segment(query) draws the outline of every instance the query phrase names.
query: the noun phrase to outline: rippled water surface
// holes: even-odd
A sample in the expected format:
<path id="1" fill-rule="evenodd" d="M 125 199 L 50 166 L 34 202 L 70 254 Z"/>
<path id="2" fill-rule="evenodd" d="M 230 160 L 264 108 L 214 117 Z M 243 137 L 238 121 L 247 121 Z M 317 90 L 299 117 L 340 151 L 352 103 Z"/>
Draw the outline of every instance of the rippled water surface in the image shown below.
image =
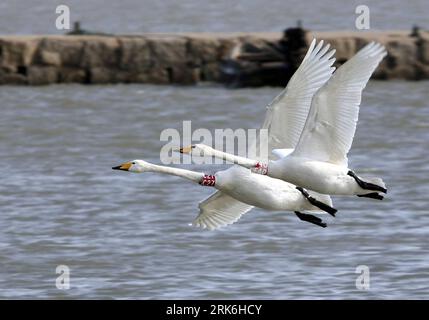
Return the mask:
<path id="1" fill-rule="evenodd" d="M 298 19 L 302 19 L 304 27 L 314 30 L 355 30 L 356 7 L 364 4 L 370 8 L 370 29 L 396 30 L 403 29 L 408 30 L 415 24 L 428 29 L 429 6 L 426 0 L 403 1 L 399 0 L 373 0 L 369 1 L 355 0 L 348 1 L 334 0 L 272 0 L 268 1 L 256 0 L 235 1 L 225 0 L 164 0 L 160 1 L 146 0 L 62 0 L 1 0 L 0 5 L 0 34 L 41 34 L 64 33 L 63 29 L 58 31 L 55 26 L 56 15 L 55 10 L 59 4 L 69 5 L 71 21 L 81 21 L 82 27 L 94 31 L 114 33 L 169 32 L 195 32 L 280 31 L 287 27 L 295 26 Z"/>
<path id="2" fill-rule="evenodd" d="M 265 105 L 281 89 L 273 88 L 230 90 L 214 86 L 190 87 L 170 87 L 137 85 L 99 86 L 0 87 L 1 114 L 0 121 L 0 153 L 2 161 L 0 192 L 0 298 L 198 298 L 264 298 L 268 299 L 295 298 L 429 298 L 429 249 L 427 243 L 429 229 L 428 194 L 429 82 L 381 82 L 371 81 L 365 91 L 359 124 L 350 158 L 352 167 L 362 174 L 382 176 L 390 189 L 386 200 L 378 201 L 354 197 L 334 197 L 335 203 L 340 211 L 335 219 L 327 217 L 329 228 L 323 229 L 300 221 L 290 213 L 253 210 L 234 225 L 219 231 L 209 232 L 187 226 L 197 213 L 197 203 L 213 190 L 174 177 L 151 174 L 131 174 L 111 170 L 111 166 L 136 157 L 159 163 L 160 133 L 165 128 L 181 128 L 183 120 L 192 120 L 193 128 L 258 127 L 262 121 Z M 71 289 L 64 292 L 55 288 L 56 265 L 68 265 L 71 271 Z M 357 265 L 367 265 L 370 269 L 370 291 L 358 291 L 355 285 Z M 221 168 L 192 166 L 212 172 Z"/>

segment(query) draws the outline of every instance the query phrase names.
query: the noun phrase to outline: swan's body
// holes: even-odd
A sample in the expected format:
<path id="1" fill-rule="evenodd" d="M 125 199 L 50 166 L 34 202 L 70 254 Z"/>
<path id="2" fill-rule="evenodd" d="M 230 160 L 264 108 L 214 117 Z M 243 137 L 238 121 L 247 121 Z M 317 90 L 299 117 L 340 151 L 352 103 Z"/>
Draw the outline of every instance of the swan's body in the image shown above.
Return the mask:
<path id="1" fill-rule="evenodd" d="M 319 207 L 333 215 L 336 210 L 330 207 L 332 203 L 329 196 L 312 193 L 308 194 L 303 190 L 299 191 L 295 186 L 287 182 L 252 173 L 249 169 L 234 166 L 227 170 L 218 172 L 214 176 L 215 182 L 212 186 L 213 178 L 197 172 L 155 165 L 138 160 L 134 166 L 131 162 L 114 168 L 118 169 L 139 172 L 150 171 L 176 175 L 204 185 L 210 185 L 219 190 L 199 204 L 200 213 L 194 221 L 194 225 L 215 229 L 221 226 L 233 223 L 255 206 L 269 210 L 294 211 L 300 219 L 322 226 L 326 226 L 319 218 L 301 213 L 297 210 L 320 211 Z M 328 52 L 329 45 L 323 46 L 323 41 L 317 43 L 313 40 L 307 53 L 298 69 L 290 80 L 286 88 L 267 106 L 268 110 L 262 128 L 268 130 L 268 147 L 270 151 L 276 148 L 294 148 L 298 140 L 314 94 L 330 77 L 335 69 L 333 66 L 335 49 Z M 301 108 L 298 112 L 286 106 L 299 104 Z M 257 143 L 252 147 L 256 150 Z M 141 167 L 137 170 L 139 162 Z M 288 92 L 294 92 L 293 96 Z M 314 195 L 316 199 L 310 195 Z"/>
<path id="2" fill-rule="evenodd" d="M 311 185 L 311 190 L 324 194 L 347 195 L 359 195 L 367 192 L 356 183 L 355 179 L 347 174 L 349 170 L 348 168 L 325 162 L 316 161 L 305 158 L 294 157 L 287 155 L 275 161 L 271 161 L 266 164 L 259 161 L 237 156 L 231 154 L 216 150 L 206 145 L 200 144 L 195 144 L 193 150 L 194 154 L 202 154 L 225 160 L 225 161 L 234 163 L 242 167 L 250 169 L 253 173 L 265 176 L 273 177 L 279 180 L 287 181 L 294 185 L 307 187 L 302 184 L 304 180 L 306 185 Z M 283 170 L 286 166 L 289 170 Z M 305 172 L 304 177 L 301 172 Z"/>
<path id="3" fill-rule="evenodd" d="M 288 156 L 284 158 L 268 164 L 267 172 L 270 177 L 275 177 L 306 188 L 310 188 L 317 192 L 334 195 L 361 195 L 369 192 L 363 189 L 356 183 L 355 179 L 347 173 L 351 170 L 346 167 L 327 162 L 317 161 L 310 159 Z M 377 178 L 361 178 L 366 181 L 382 184 Z"/>
<path id="4" fill-rule="evenodd" d="M 298 211 L 303 210 L 320 212 L 320 209 L 310 204 L 306 198 L 297 190 L 295 186 L 278 179 L 273 179 L 266 176 L 251 173 L 249 169 L 243 168 L 239 166 L 234 166 L 226 170 L 215 173 L 216 179 L 216 183 L 215 188 L 242 202 L 249 204 L 253 206 L 269 210 L 284 211 Z M 319 200 L 329 205 L 332 205 L 331 199 L 325 196 L 319 197 L 317 193 L 313 193 Z"/>
<path id="5" fill-rule="evenodd" d="M 362 92 L 372 73 L 386 54 L 384 47 L 378 44 L 371 43 L 365 47 L 338 69 L 325 85 L 320 88 L 311 100 L 311 106 L 301 134 L 293 152 L 282 158 L 266 163 L 251 159 L 229 155 L 229 160 L 252 170 L 257 173 L 268 175 L 323 194 L 340 195 L 356 195 L 379 199 L 384 198 L 376 192 L 386 193 L 385 185 L 380 178 L 359 178 L 348 166 L 347 152 L 349 152 L 355 133 L 361 99 Z M 290 109 L 289 113 L 302 114 L 303 110 L 299 104 L 292 104 L 285 107 Z M 213 155 L 220 158 L 226 158 L 226 154 L 216 151 Z M 213 152 L 209 147 L 206 151 Z M 281 148 L 291 148 L 286 145 Z M 301 117 L 294 117 L 303 121 Z"/>
<path id="6" fill-rule="evenodd" d="M 152 164 L 142 160 L 133 160 L 135 161 L 125 163 L 120 166 L 113 168 L 115 169 L 139 173 L 148 172 L 155 172 L 177 176 L 200 184 L 218 189 L 220 193 L 216 193 L 207 200 L 202 202 L 200 206 L 201 211 L 197 218 L 193 222 L 194 225 L 210 229 L 215 229 L 222 226 L 234 223 L 253 206 L 269 210 L 282 211 L 311 211 L 320 213 L 320 209 L 312 205 L 295 186 L 284 181 L 253 173 L 248 169 L 239 166 L 235 166 L 223 171 L 219 171 L 213 175 L 209 175 L 199 172 L 157 165 Z M 331 206 L 332 202 L 329 196 L 310 193 L 327 205 Z M 232 208 L 236 210 L 231 210 L 225 211 L 225 208 Z"/>

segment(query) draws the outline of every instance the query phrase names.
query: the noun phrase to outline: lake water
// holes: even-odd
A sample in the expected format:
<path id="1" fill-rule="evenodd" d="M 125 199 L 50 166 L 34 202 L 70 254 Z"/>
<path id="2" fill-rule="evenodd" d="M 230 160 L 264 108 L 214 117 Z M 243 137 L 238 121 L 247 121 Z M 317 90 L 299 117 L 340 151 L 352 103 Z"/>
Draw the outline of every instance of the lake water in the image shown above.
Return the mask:
<path id="1" fill-rule="evenodd" d="M 355 30 L 356 6 L 364 4 L 370 8 L 370 29 L 394 30 L 403 29 L 408 30 L 415 24 L 427 29 L 429 28 L 429 6 L 426 0 L 415 0 L 411 1 L 391 0 L 364 1 L 360 0 L 343 1 L 339 0 L 272 0 L 268 2 L 260 0 L 235 1 L 225 0 L 212 1 L 208 0 L 165 0 L 161 1 L 139 0 L 62 0 L 1 0 L 0 5 L 0 34 L 41 34 L 64 33 L 63 29 L 58 31 L 55 26 L 56 15 L 55 10 L 59 4 L 69 5 L 71 21 L 81 21 L 83 28 L 96 31 L 115 33 L 168 32 L 194 32 L 281 31 L 287 27 L 295 26 L 298 19 L 303 20 L 303 26 L 312 30 Z"/>
<path id="2" fill-rule="evenodd" d="M 112 165 L 137 158 L 159 163 L 160 133 L 165 128 L 181 128 L 183 120 L 192 120 L 193 128 L 257 128 L 261 124 L 267 103 L 279 92 L 279 88 L 229 90 L 216 86 L 178 87 L 134 85 L 96 86 L 0 87 L 0 154 L 2 161 L 0 192 L 0 298 L 70 298 L 245 299 L 324 298 L 328 299 L 405 298 L 429 298 L 429 214 L 428 210 L 429 178 L 429 82 L 381 82 L 371 81 L 365 91 L 357 133 L 350 156 L 351 165 L 358 173 L 383 177 L 390 190 L 384 201 L 352 197 L 334 197 L 335 205 L 340 211 L 336 218 L 326 217 L 329 227 L 324 229 L 299 221 L 294 214 L 253 209 L 236 224 L 212 233 L 188 226 L 198 212 L 197 204 L 213 190 L 174 177 L 151 174 L 135 175 L 111 170 Z M 354 29 L 355 7 L 363 2 L 284 0 L 264 1 L 142 1 L 68 0 L 60 3 L 70 5 L 72 21 L 80 20 L 84 29 L 116 33 L 160 32 L 280 31 L 302 19 L 305 27 L 314 30 Z M 0 34 L 41 34 L 64 33 L 55 29 L 55 9 L 59 2 L 54 0 L 18 1 L 0 1 Z M 369 1 L 372 29 L 410 29 L 413 23 L 428 28 L 428 6 L 426 0 L 407 1 Z M 370 289 L 362 292 L 356 288 L 356 267 L 366 265 L 370 271 Z M 57 265 L 66 265 L 70 270 L 70 290 L 56 289 Z M 226 166 L 191 166 L 211 173 Z"/>
<path id="3" fill-rule="evenodd" d="M 212 192 L 210 188 L 192 184 L 179 178 L 148 173 L 139 175 L 110 170 L 112 166 L 138 157 L 159 164 L 159 150 L 165 144 L 158 138 L 164 128 L 181 128 L 183 120 L 192 120 L 193 128 L 259 127 L 264 115 L 264 107 L 281 89 L 269 88 L 229 90 L 216 86 L 180 87 L 137 85 L 95 86 L 0 87 L 1 114 L 0 121 L 0 153 L 2 161 L 0 192 L 0 298 L 176 298 L 213 299 L 354 298 L 429 298 L 429 214 L 428 210 L 429 178 L 429 99 L 428 82 L 385 82 L 371 81 L 365 90 L 358 129 L 350 156 L 351 165 L 358 173 L 383 177 L 390 190 L 384 201 L 353 197 L 333 197 L 339 211 L 336 218 L 326 217 L 329 226 L 325 229 L 299 221 L 294 214 L 254 209 L 233 225 L 213 233 L 188 226 L 198 212 L 197 203 Z M 357 291 L 355 270 L 361 264 L 370 268 L 370 290 Z M 70 290 L 60 290 L 55 287 L 57 265 L 67 265 L 70 269 Z M 224 167 L 213 166 L 187 166 L 212 172 Z"/>

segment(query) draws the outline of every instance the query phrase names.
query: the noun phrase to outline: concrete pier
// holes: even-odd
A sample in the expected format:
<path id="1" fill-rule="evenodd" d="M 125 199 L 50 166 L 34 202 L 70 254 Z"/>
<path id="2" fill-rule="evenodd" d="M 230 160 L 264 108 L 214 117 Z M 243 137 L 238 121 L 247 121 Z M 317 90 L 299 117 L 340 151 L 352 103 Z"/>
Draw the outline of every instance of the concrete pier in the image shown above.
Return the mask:
<path id="1" fill-rule="evenodd" d="M 208 81 L 215 82 L 221 81 L 220 66 L 225 59 L 233 59 L 239 56 L 243 44 L 250 44 L 255 47 L 273 46 L 282 38 L 282 33 L 221 33 L 205 34 L 187 33 L 189 34 L 153 34 L 110 36 L 70 36 L 0 36 L 0 84 L 44 85 L 58 83 L 105 84 L 114 83 L 189 84 Z M 308 46 L 313 37 L 326 40 L 337 50 L 336 56 L 339 64 L 350 58 L 359 49 L 370 41 L 377 41 L 385 45 L 389 53 L 375 73 L 373 78 L 382 79 L 399 79 L 412 80 L 429 79 L 429 32 L 420 30 L 417 36 L 412 36 L 410 31 L 367 32 L 315 32 L 307 31 L 305 37 Z"/>

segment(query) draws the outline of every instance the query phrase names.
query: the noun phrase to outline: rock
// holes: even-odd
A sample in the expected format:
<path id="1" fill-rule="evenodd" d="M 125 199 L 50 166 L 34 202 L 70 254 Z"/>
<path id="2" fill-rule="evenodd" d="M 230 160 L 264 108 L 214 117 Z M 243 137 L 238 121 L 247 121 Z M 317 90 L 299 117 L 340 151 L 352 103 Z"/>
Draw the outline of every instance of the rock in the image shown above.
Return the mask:
<path id="1" fill-rule="evenodd" d="M 11 73 L 6 69 L 0 68 L 0 85 L 6 84 L 19 85 L 27 84 L 27 79 L 25 75 L 15 73 Z"/>
<path id="2" fill-rule="evenodd" d="M 159 84 L 169 84 L 170 80 L 169 73 L 167 68 L 152 68 L 147 71 L 146 76 L 146 81 L 144 81 L 148 83 Z"/>
<path id="3" fill-rule="evenodd" d="M 148 73 L 147 71 L 145 72 L 137 72 L 127 73 L 126 80 L 125 78 L 124 83 L 155 83 L 148 80 Z"/>
<path id="4" fill-rule="evenodd" d="M 376 79 L 406 79 L 411 80 L 419 78 L 418 64 L 415 63 L 418 59 L 417 42 L 416 37 L 410 37 L 409 32 L 403 31 L 384 32 L 380 31 L 378 32 L 321 32 L 309 33 L 308 40 L 313 36 L 325 40 L 333 45 L 337 50 L 336 54 L 337 62 L 343 63 L 354 55 L 360 49 L 371 41 L 375 41 L 385 45 L 388 52 L 388 57 L 384 58 L 374 73 L 372 77 Z"/>
<path id="5" fill-rule="evenodd" d="M 421 47 L 418 49 L 420 50 L 419 55 L 423 64 L 428 64 L 429 66 L 429 31 L 420 31 L 419 33 L 420 37 Z"/>
<path id="6" fill-rule="evenodd" d="M 419 61 L 417 61 L 416 64 L 416 80 L 420 80 L 429 79 L 429 65 L 427 64 L 425 64 Z"/>
<path id="7" fill-rule="evenodd" d="M 45 65 L 56 66 L 61 66 L 61 58 L 59 52 L 46 51 L 42 51 L 40 54 L 41 63 Z"/>
<path id="8" fill-rule="evenodd" d="M 394 78 L 399 79 L 415 80 L 417 76 L 416 69 L 417 53 L 416 38 L 407 37 L 409 38 L 389 39 L 384 43 L 388 52 L 388 55 L 381 64 L 374 76 L 377 76 L 377 72 L 379 73 L 384 71 L 387 75 L 387 78 L 392 79 Z"/>
<path id="9" fill-rule="evenodd" d="M 181 84 L 189 84 L 194 83 L 194 74 L 195 64 L 189 61 L 187 54 L 187 41 L 184 37 L 178 36 L 151 36 L 146 38 L 150 53 L 150 67 L 146 72 L 148 73 L 147 80 L 149 83 L 160 84 L 176 83 Z"/>
<path id="10" fill-rule="evenodd" d="M 91 68 L 88 73 L 86 81 L 92 84 L 108 84 L 125 83 L 129 83 L 134 82 L 132 77 L 130 73 L 122 70 L 103 67 L 97 67 L 95 68 Z"/>
<path id="11" fill-rule="evenodd" d="M 219 48 L 221 60 L 222 59 L 229 57 L 230 57 L 231 54 L 233 50 L 240 42 L 240 40 L 235 38 L 224 38 L 220 39 L 220 41 L 221 46 Z"/>
<path id="12" fill-rule="evenodd" d="M 24 76 L 20 74 L 12 73 L 13 74 L 7 73 L 1 74 L 1 71 L 0 74 L 0 84 L 3 85 L 23 85 L 28 84 L 27 78 Z"/>
<path id="13" fill-rule="evenodd" d="M 178 63 L 182 64 L 186 63 L 187 59 L 187 53 L 186 46 L 187 42 L 184 37 L 177 36 L 173 37 L 161 36 L 152 36 L 147 38 L 147 42 L 149 47 L 151 64 L 153 66 L 157 66 L 172 67 Z"/>
<path id="14" fill-rule="evenodd" d="M 207 63 L 202 66 L 200 71 L 201 75 L 201 81 L 218 82 L 220 79 L 220 64 L 216 62 L 211 62 L 213 63 Z"/>
<path id="15" fill-rule="evenodd" d="M 59 76 L 58 72 L 58 68 L 50 66 L 30 66 L 28 69 L 28 84 L 33 85 L 44 85 L 58 83 Z"/>
<path id="16" fill-rule="evenodd" d="M 222 57 L 222 53 L 221 40 L 213 38 L 187 38 L 187 57 L 188 61 L 193 63 L 198 66 L 203 63 L 214 62 L 219 61 Z"/>
<path id="17" fill-rule="evenodd" d="M 89 83 L 96 84 L 104 84 L 115 83 L 115 73 L 116 72 L 111 69 L 103 67 L 97 67 L 93 68 L 90 68 L 89 73 L 89 80 L 88 78 Z"/>
<path id="18" fill-rule="evenodd" d="M 54 66 L 58 67 L 61 66 L 61 58 L 59 53 L 58 52 L 46 51 L 42 51 L 40 54 L 40 56 L 41 64 L 49 66 Z"/>
<path id="19" fill-rule="evenodd" d="M 80 66 L 84 68 L 97 68 L 101 67 L 114 69 L 118 67 L 120 59 L 120 47 L 118 39 L 115 37 L 104 37 L 88 36 L 84 38 L 83 49 L 82 54 L 82 58 L 80 62 Z"/>
<path id="20" fill-rule="evenodd" d="M 39 39 L 35 37 L 16 37 L 8 36 L 0 39 L 0 67 L 7 70 L 11 72 L 18 72 L 18 68 L 23 67 L 27 67 L 32 63 L 33 57 L 38 45 Z"/>
<path id="21" fill-rule="evenodd" d="M 140 37 L 125 37 L 119 39 L 120 49 L 119 66 L 121 69 L 133 71 L 142 71 L 146 70 L 150 67 L 151 63 L 150 58 L 150 51 L 148 43 L 144 38 Z"/>
<path id="22" fill-rule="evenodd" d="M 36 54 L 34 64 L 49 65 L 69 67 L 78 67 L 81 61 L 83 52 L 83 37 L 72 37 L 52 36 L 52 37 L 44 37 L 40 44 Z"/>
<path id="23" fill-rule="evenodd" d="M 195 84 L 199 79 L 199 69 L 192 66 L 186 66 L 185 64 L 181 64 L 175 67 L 167 68 L 168 79 L 170 83 L 176 83 L 184 85 Z"/>
<path id="24" fill-rule="evenodd" d="M 279 48 L 281 33 L 258 33 L 203 34 L 108 36 L 95 35 L 57 36 L 0 36 L 0 83 L 22 84 L 75 83 L 116 83 L 193 84 L 199 81 L 222 81 L 221 66 L 228 58 L 252 63 L 256 69 L 264 69 L 267 73 L 284 80 L 288 80 L 288 73 L 273 74 L 275 68 L 270 64 L 282 61 L 283 54 L 276 54 Z M 309 44 L 312 38 L 324 39 L 337 49 L 336 56 L 338 65 L 349 59 L 362 47 L 369 42 L 374 40 L 385 44 L 389 54 L 375 71 L 374 77 L 381 79 L 399 78 L 404 79 L 429 79 L 429 32 L 421 31 L 415 36 L 410 36 L 410 31 L 368 32 L 306 32 L 305 43 Z M 301 50 L 304 54 L 307 48 L 305 46 L 291 51 L 299 63 L 302 59 Z M 294 66 L 294 58 L 285 53 L 285 60 Z M 260 79 L 259 84 L 267 84 L 266 79 Z"/>
<path id="25" fill-rule="evenodd" d="M 87 73 L 85 70 L 81 69 L 67 67 L 63 67 L 59 69 L 59 82 L 62 83 L 86 83 L 90 80 L 88 79 L 87 78 Z"/>

